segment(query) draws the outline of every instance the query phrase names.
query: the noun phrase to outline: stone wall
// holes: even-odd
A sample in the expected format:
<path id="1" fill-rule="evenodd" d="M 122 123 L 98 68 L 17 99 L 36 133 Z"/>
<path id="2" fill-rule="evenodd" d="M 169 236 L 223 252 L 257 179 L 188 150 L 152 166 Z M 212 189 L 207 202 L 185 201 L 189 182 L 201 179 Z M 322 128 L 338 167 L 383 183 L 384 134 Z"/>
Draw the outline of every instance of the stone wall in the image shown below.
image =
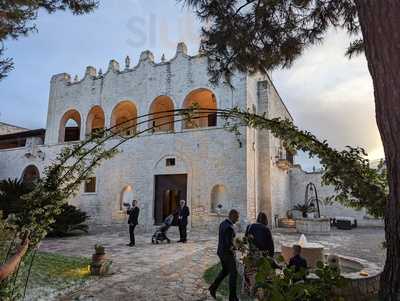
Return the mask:
<path id="1" fill-rule="evenodd" d="M 322 200 L 328 197 L 335 195 L 334 186 L 324 186 L 321 184 L 322 172 L 306 172 L 302 170 L 300 166 L 295 166 L 290 172 L 290 180 L 291 202 L 292 207 L 299 203 L 303 204 L 304 202 L 305 193 L 306 185 L 311 182 L 316 185 L 319 199 Z M 368 216 L 365 209 L 361 210 L 356 210 L 352 208 L 347 208 L 336 202 L 332 203 L 334 204 L 328 205 L 321 204 L 320 210 L 322 216 L 332 217 L 339 216 L 347 216 L 356 218 L 358 221 L 362 221 L 368 218 Z"/>
<path id="2" fill-rule="evenodd" d="M 257 177 L 259 190 L 259 210 L 267 212 L 271 225 L 273 225 L 273 220 L 275 215 L 281 216 L 284 215 L 290 206 L 290 183 L 288 171 L 277 166 L 277 160 L 284 156 L 286 159 L 286 153 L 281 140 L 273 136 L 269 131 L 258 130 L 258 156 L 257 160 L 259 167 L 259 172 Z M 293 121 L 291 116 L 269 77 L 265 77 L 264 80 L 258 80 L 258 114 L 266 113 L 268 118 L 278 118 L 287 119 Z"/>
<path id="3" fill-rule="evenodd" d="M 277 161 L 286 156 L 282 141 L 272 136 L 268 131 L 242 127 L 241 148 L 233 135 L 221 128 L 221 121 L 217 121 L 217 126 L 194 129 L 184 129 L 181 122 L 176 122 L 173 131 L 166 133 L 147 133 L 126 143 L 121 146 L 122 153 L 101 165 L 96 171 L 96 193 L 80 193 L 71 202 L 89 213 L 93 222 L 106 224 L 125 221 L 125 214 L 121 210 L 121 194 L 129 185 L 132 190 L 130 197 L 136 198 L 142 208 L 141 223 L 151 227 L 153 223 L 154 201 L 154 175 L 184 173 L 188 175 L 188 192 L 187 199 L 192 211 L 191 221 L 193 225 L 215 225 L 222 218 L 211 211 L 211 192 L 217 184 L 224 188 L 223 204 L 226 213 L 231 208 L 239 209 L 244 222 L 253 221 L 260 210 L 266 212 L 271 222 L 275 215 L 283 217 L 294 204 L 302 202 L 306 183 L 314 181 L 322 197 L 332 193 L 329 187 L 320 187 L 320 175 L 306 173 L 298 169 L 290 171 L 277 165 Z M 111 60 L 105 73 L 98 73 L 94 67 L 87 67 L 83 79 L 77 80 L 65 73 L 54 75 L 51 80 L 45 142 L 33 138 L 28 141 L 26 147 L 8 150 L 0 150 L 0 178 L 20 178 L 25 167 L 31 164 L 36 165 L 42 175 L 45 166 L 51 162 L 66 143 L 59 142 L 61 120 L 67 111 L 77 110 L 80 121 L 80 140 L 85 139 L 89 112 L 95 105 L 104 111 L 105 127 L 110 127 L 113 109 L 122 101 L 128 101 L 136 107 L 138 117 L 149 113 L 152 102 L 159 96 L 167 96 L 171 98 L 175 108 L 182 108 L 186 97 L 193 91 L 204 89 L 212 92 L 220 109 L 237 107 L 261 114 L 266 113 L 268 118 L 292 118 L 280 97 L 268 75 L 257 74 L 251 75 L 239 73 L 232 77 L 233 89 L 226 85 L 211 86 L 207 72 L 207 58 L 201 55 L 189 56 L 185 45 L 180 43 L 172 60 L 156 63 L 151 52 L 145 51 L 141 53 L 138 64 L 132 68 L 128 59 L 121 68 L 117 61 Z M 324 215 L 355 215 L 354 210 L 335 205 L 321 208 Z M 165 166 L 165 158 L 175 158 L 176 166 Z M 146 119 L 136 130 L 141 132 L 149 127 Z M 357 218 L 364 216 L 366 212 L 358 212 Z M 116 139 L 109 144 L 117 143 Z"/>
<path id="4" fill-rule="evenodd" d="M 164 174 L 180 174 L 184 173 L 188 175 L 188 204 L 192 210 L 192 225 L 213 221 L 213 216 L 209 217 L 211 202 L 211 190 L 217 184 L 225 186 L 227 195 L 231 206 L 241 211 L 242 215 L 246 217 L 246 174 L 242 172 L 245 168 L 245 154 L 244 149 L 239 147 L 235 138 L 222 129 L 202 129 L 173 134 L 156 134 L 139 137 L 127 142 L 120 147 L 121 152 L 111 159 L 103 163 L 95 172 L 97 188 L 96 193 L 86 193 L 80 192 L 77 197 L 71 200 L 72 204 L 76 205 L 88 213 L 94 223 L 107 224 L 115 222 L 125 222 L 125 214 L 120 209 L 122 192 L 128 184 L 133 188 L 133 197 L 137 199 L 142 210 L 140 218 L 140 224 L 148 226 L 153 225 L 154 198 L 154 176 Z M 44 167 L 50 163 L 61 149 L 62 145 L 53 146 L 37 146 L 45 154 L 45 159 L 25 157 L 26 148 L 7 150 L 0 150 L 0 179 L 9 178 L 20 178 L 26 166 L 34 164 L 42 174 Z M 165 166 L 165 158 L 175 157 L 176 165 L 171 167 Z M 116 139 L 108 144 L 112 145 L 120 141 Z"/>
<path id="5" fill-rule="evenodd" d="M 88 114 L 91 108 L 97 105 L 104 110 L 106 127 L 110 127 L 112 111 L 120 101 L 129 101 L 136 106 L 138 116 L 148 114 L 153 100 L 162 95 L 170 96 L 176 109 L 182 108 L 186 96 L 191 92 L 200 88 L 206 88 L 215 94 L 218 108 L 230 108 L 236 106 L 246 108 L 245 75 L 241 74 L 233 77 L 232 82 L 235 87 L 233 91 L 229 86 L 221 84 L 215 87 L 210 86 L 207 70 L 207 58 L 203 56 L 187 56 L 185 44 L 179 44 L 174 58 L 167 62 L 155 63 L 153 56 L 149 51 L 142 52 L 138 64 L 134 67 L 120 68 L 118 62 L 110 61 L 108 70 L 103 74 L 99 75 L 94 67 L 87 67 L 84 78 L 76 82 L 72 80 L 70 75 L 64 73 L 53 76 L 51 80 L 46 136 L 45 143 L 51 145 L 58 143 L 60 121 L 65 112 L 72 109 L 79 111 L 81 122 L 81 140 L 85 135 L 85 127 Z M 179 131 L 182 125 L 178 122 L 174 128 Z M 146 128 L 148 124 L 142 124 L 139 130 Z"/>

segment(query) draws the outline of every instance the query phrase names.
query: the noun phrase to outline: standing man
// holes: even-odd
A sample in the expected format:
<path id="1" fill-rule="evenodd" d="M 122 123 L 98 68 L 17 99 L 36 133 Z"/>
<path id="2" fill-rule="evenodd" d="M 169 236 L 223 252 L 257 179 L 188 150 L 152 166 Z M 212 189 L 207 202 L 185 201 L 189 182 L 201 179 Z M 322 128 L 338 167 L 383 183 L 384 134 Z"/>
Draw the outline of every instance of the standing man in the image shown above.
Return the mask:
<path id="1" fill-rule="evenodd" d="M 222 271 L 220 272 L 215 280 L 209 289 L 210 295 L 216 300 L 216 292 L 219 286 L 225 277 L 229 275 L 229 301 L 237 301 L 239 300 L 236 294 L 237 272 L 236 264 L 233 241 L 235 236 L 235 231 L 233 226 L 239 219 L 239 212 L 233 208 L 229 213 L 229 217 L 224 221 L 220 224 L 219 231 L 219 238 L 218 245 L 217 254 L 220 259 L 222 267 Z"/>
<path id="2" fill-rule="evenodd" d="M 187 241 L 187 231 L 188 217 L 190 214 L 190 212 L 188 206 L 186 206 L 186 204 L 185 200 L 180 200 L 180 206 L 178 209 L 178 224 L 180 236 L 180 240 L 178 242 L 186 243 Z"/>
<path id="3" fill-rule="evenodd" d="M 134 232 L 135 228 L 138 224 L 138 219 L 140 210 L 138 206 L 137 205 L 137 200 L 133 200 L 132 202 L 132 206 L 127 210 L 127 213 L 129 217 L 128 220 L 129 227 L 130 243 L 126 245 L 130 247 L 136 246 L 135 245 L 135 237 Z"/>

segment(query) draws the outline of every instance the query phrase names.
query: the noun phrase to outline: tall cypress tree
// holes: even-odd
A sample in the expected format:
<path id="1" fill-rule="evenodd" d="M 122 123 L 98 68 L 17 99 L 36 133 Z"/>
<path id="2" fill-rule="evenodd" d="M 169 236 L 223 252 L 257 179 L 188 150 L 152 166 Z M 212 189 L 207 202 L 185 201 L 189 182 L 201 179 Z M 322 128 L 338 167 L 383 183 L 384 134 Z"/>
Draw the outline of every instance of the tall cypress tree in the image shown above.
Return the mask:
<path id="1" fill-rule="evenodd" d="M 234 71 L 266 72 L 277 67 L 289 67 L 303 52 L 305 48 L 321 41 L 325 38 L 329 28 L 342 28 L 355 38 L 346 51 L 348 56 L 365 51 L 369 70 L 373 81 L 377 124 L 384 147 L 389 181 L 390 196 L 386 205 L 385 220 L 385 232 L 387 248 L 387 256 L 384 270 L 381 279 L 381 297 L 385 300 L 400 300 L 400 88 L 400 0 L 178 0 L 193 8 L 205 24 L 202 30 L 201 48 L 209 58 L 209 70 L 212 82 L 217 83 L 221 78 L 228 81 Z"/>

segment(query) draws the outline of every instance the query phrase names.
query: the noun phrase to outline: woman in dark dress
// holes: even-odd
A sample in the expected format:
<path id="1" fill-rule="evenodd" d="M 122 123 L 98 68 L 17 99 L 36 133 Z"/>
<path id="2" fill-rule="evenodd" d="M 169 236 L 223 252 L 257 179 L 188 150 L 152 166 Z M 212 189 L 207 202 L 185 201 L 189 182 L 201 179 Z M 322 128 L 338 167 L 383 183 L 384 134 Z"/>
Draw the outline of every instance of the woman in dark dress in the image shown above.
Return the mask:
<path id="1" fill-rule="evenodd" d="M 268 219 L 266 214 L 261 211 L 258 215 L 256 223 L 251 224 L 247 227 L 245 235 L 248 239 L 250 244 L 251 249 L 256 249 L 262 252 L 262 256 L 274 257 L 274 244 L 271 232 L 267 226 L 268 224 Z M 245 266 L 244 273 L 244 291 L 246 292 L 251 296 L 255 296 L 256 281 L 255 278 L 257 271 L 256 267 L 251 267 Z M 272 259 L 271 263 L 273 268 L 279 268 Z"/>
<path id="2" fill-rule="evenodd" d="M 257 222 L 248 226 L 246 230 L 246 237 L 251 240 L 251 241 L 259 250 L 267 252 L 269 256 L 274 257 L 274 244 L 271 232 L 268 227 L 268 219 L 266 213 L 260 212 L 257 218 Z"/>

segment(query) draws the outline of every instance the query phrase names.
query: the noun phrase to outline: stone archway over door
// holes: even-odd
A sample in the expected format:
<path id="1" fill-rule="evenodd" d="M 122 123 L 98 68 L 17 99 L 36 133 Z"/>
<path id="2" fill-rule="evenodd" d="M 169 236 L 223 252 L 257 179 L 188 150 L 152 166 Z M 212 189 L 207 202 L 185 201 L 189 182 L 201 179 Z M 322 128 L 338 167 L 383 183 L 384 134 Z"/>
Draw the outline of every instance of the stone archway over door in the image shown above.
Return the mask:
<path id="1" fill-rule="evenodd" d="M 166 217 L 171 214 L 176 210 L 179 205 L 179 201 L 183 199 L 187 201 L 187 174 L 175 174 L 171 175 L 155 175 L 155 190 L 154 213 L 154 218 L 155 224 L 161 224 Z"/>

